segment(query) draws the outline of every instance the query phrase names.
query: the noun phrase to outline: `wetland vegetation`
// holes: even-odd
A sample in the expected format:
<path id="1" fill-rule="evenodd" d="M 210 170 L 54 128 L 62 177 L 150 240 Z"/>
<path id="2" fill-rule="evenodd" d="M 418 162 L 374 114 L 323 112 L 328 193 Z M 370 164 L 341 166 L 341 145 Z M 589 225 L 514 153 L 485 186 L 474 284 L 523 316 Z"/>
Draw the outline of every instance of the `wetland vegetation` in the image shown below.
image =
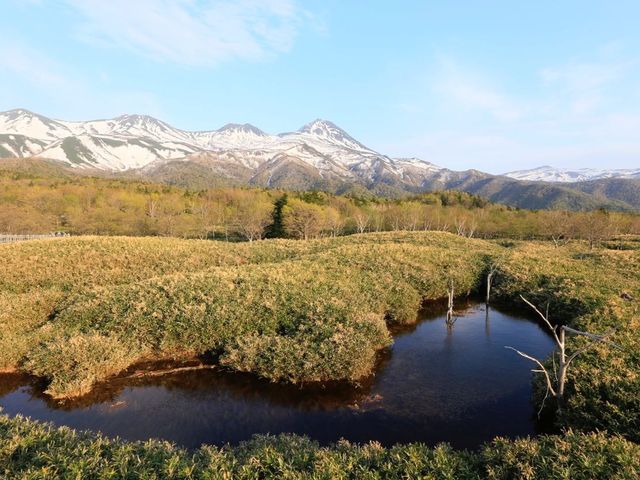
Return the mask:
<path id="1" fill-rule="evenodd" d="M 639 468 L 640 396 L 640 300 L 640 251 L 637 237 L 620 235 L 620 224 L 633 225 L 635 216 L 610 217 L 604 212 L 588 214 L 543 213 L 561 219 L 550 226 L 545 240 L 522 240 L 520 233 L 504 238 L 475 238 L 482 228 L 469 232 L 475 216 L 464 221 L 440 204 L 434 212 L 450 212 L 460 231 L 397 231 L 338 236 L 324 230 L 293 235 L 310 240 L 275 239 L 240 243 L 178 238 L 81 236 L 0 245 L 0 370 L 25 373 L 42 379 L 48 402 L 79 402 L 142 362 L 162 361 L 215 366 L 217 370 L 242 373 L 275 385 L 365 384 L 380 364 L 380 356 L 392 346 L 395 332 L 416 323 L 422 302 L 445 298 L 453 282 L 458 306 L 464 297 L 485 291 L 486 275 L 493 271 L 491 302 L 529 312 L 520 295 L 548 312 L 552 322 L 596 334 L 615 329 L 612 339 L 619 348 L 599 343 L 574 360 L 566 386 L 564 407 L 559 414 L 548 400 L 547 412 L 559 434 L 523 439 L 496 439 L 471 452 L 411 443 L 388 447 L 342 443 L 321 446 L 310 439 L 295 436 L 259 437 L 232 447 L 207 447 L 191 452 L 163 442 L 127 443 L 9 416 L 0 416 L 0 471 L 8 478 L 38 478 L 53 471 L 62 476 L 154 478 L 254 478 L 263 476 L 325 478 L 420 476 L 435 478 L 567 478 L 635 478 Z M 591 235 L 564 234 L 562 219 L 589 219 Z M 544 396 L 544 382 L 535 377 L 531 411 L 537 410 Z M 495 218 L 482 207 L 458 207 L 473 215 Z M 515 221 L 536 213 L 505 210 Z M 585 339 L 569 338 L 568 349 L 582 348 Z M 513 353 L 503 361 L 523 365 L 525 361 Z M 357 211 L 344 223 L 358 230 Z M 453 325 L 453 335 L 465 325 L 461 319 Z M 424 370 L 436 367 L 425 361 Z M 293 228 L 283 219 L 282 227 Z"/>
<path id="2" fill-rule="evenodd" d="M 377 441 L 388 448 L 397 443 L 422 442 L 433 446 L 445 440 L 455 448 L 475 448 L 497 436 L 521 437 L 551 430 L 551 426 L 536 417 L 531 400 L 532 392 L 530 366 L 526 361 L 516 361 L 503 345 L 512 344 L 544 359 L 552 351 L 553 341 L 542 326 L 531 320 L 473 302 L 459 301 L 456 310 L 458 321 L 455 329 L 447 328 L 442 304 L 428 305 L 422 310 L 417 324 L 392 328 L 393 345 L 378 354 L 374 374 L 353 385 L 345 382 L 301 387 L 256 379 L 255 375 L 229 372 L 220 367 L 201 369 L 191 362 L 138 365 L 118 376 L 97 386 L 87 395 L 75 400 L 55 401 L 42 392 L 42 381 L 15 373 L 11 381 L 6 376 L 4 392 L 0 389 L 0 406 L 9 415 L 22 414 L 82 430 L 87 429 L 130 440 L 161 438 L 192 449 L 204 444 L 224 445 L 249 440 L 253 434 L 295 433 L 308 436 L 324 445 L 344 439 L 359 443 Z"/>

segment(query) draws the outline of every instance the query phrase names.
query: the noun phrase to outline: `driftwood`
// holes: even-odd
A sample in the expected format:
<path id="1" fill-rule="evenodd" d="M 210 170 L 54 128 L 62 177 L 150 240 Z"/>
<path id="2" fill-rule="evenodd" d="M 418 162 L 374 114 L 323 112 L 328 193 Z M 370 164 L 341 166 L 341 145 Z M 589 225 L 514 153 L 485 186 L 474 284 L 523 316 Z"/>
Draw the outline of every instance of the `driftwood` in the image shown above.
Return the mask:
<path id="1" fill-rule="evenodd" d="M 177 367 L 169 369 L 159 370 L 150 370 L 148 371 L 140 370 L 121 378 L 128 379 L 135 379 L 149 377 L 157 377 L 177 373 L 200 370 L 210 370 L 218 368 L 216 365 L 208 365 L 202 364 L 193 366 Z"/>
<path id="2" fill-rule="evenodd" d="M 567 326 L 554 326 L 550 323 L 547 305 L 546 313 L 542 313 L 539 309 L 525 298 L 521 296 L 522 300 L 534 310 L 540 317 L 546 325 L 552 334 L 558 349 L 552 356 L 553 364 L 553 376 L 548 370 L 541 361 L 529 355 L 510 346 L 505 346 L 505 348 L 512 350 L 521 356 L 535 363 L 540 368 L 531 370 L 536 373 L 543 373 L 546 383 L 546 393 L 539 411 L 538 416 L 541 413 L 545 402 L 549 395 L 556 399 L 558 410 L 562 409 L 564 405 L 564 395 L 568 369 L 572 361 L 578 356 L 591 348 L 598 343 L 604 343 L 619 348 L 616 344 L 607 339 L 616 331 L 611 331 L 602 335 L 593 334 L 588 332 L 583 332 Z M 576 350 L 569 355 L 566 350 L 566 333 L 582 336 L 591 340 L 588 344 Z M 558 362 L 557 368 L 555 356 L 557 352 Z"/>

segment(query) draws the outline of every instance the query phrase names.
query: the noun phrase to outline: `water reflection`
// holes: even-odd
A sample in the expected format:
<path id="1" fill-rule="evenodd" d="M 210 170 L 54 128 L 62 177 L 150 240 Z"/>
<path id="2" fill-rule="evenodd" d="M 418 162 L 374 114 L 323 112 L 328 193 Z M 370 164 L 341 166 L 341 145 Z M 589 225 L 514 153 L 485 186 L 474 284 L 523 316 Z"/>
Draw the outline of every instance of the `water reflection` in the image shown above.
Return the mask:
<path id="1" fill-rule="evenodd" d="M 533 434 L 540 429 L 531 402 L 530 365 L 502 347 L 509 344 L 543 358 L 552 350 L 554 344 L 537 323 L 497 310 L 486 311 L 482 304 L 457 305 L 459 318 L 451 330 L 446 327 L 444 310 L 438 305 L 431 305 L 421 315 L 422 321 L 416 325 L 394 329 L 395 344 L 380 354 L 376 374 L 359 385 L 336 384 L 301 387 L 279 385 L 257 380 L 251 375 L 209 370 L 182 372 L 159 377 L 123 378 L 115 379 L 77 402 L 57 403 L 42 395 L 42 382 L 20 375 L 0 376 L 0 404 L 8 414 L 18 413 L 81 429 L 101 430 L 105 434 L 129 439 L 164 438 L 192 448 L 204 443 L 216 444 L 235 443 L 258 433 L 297 432 L 327 443 L 343 438 L 355 441 L 377 440 L 386 445 L 399 442 L 420 441 L 432 444 L 445 440 L 457 447 L 473 447 L 497 435 L 514 436 Z"/>

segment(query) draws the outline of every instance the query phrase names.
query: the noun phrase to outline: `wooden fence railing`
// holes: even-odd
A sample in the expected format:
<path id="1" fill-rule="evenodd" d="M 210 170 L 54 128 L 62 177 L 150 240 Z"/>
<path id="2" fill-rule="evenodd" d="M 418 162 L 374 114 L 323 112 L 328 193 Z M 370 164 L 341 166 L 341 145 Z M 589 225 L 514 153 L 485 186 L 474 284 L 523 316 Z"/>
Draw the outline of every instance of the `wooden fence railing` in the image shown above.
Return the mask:
<path id="1" fill-rule="evenodd" d="M 0 244 L 17 242 L 22 241 L 40 239 L 51 238 L 55 238 L 65 236 L 58 234 L 51 234 L 29 235 L 16 235 L 0 234 Z"/>

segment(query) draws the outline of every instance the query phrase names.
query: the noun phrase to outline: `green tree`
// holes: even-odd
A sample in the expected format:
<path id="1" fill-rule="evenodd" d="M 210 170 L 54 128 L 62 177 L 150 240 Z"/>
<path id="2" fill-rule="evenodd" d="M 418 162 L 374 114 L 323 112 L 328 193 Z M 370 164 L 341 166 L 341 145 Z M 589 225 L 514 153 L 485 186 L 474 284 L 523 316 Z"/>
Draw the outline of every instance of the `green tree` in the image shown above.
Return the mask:
<path id="1" fill-rule="evenodd" d="M 286 238 L 286 232 L 284 224 L 284 215 L 283 211 L 288 201 L 288 197 L 286 193 L 274 202 L 274 207 L 272 213 L 272 223 L 266 228 L 266 238 Z"/>
<path id="2" fill-rule="evenodd" d="M 308 204 L 300 200 L 292 199 L 283 211 L 284 217 L 284 224 L 287 232 L 293 237 L 306 240 L 317 237 L 321 233 L 324 221 L 323 209 L 319 206 L 315 204 Z"/>

